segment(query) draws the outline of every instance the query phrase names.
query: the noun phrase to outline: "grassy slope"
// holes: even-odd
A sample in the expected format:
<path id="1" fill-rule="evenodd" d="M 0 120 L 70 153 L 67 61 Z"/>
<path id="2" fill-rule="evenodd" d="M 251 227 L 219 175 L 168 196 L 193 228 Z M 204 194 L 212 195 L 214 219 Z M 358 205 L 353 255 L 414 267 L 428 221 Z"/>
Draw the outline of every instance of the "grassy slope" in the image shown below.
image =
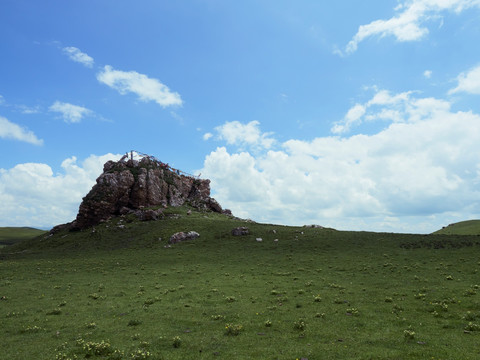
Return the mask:
<path id="1" fill-rule="evenodd" d="M 448 225 L 440 230 L 437 231 L 433 234 L 462 235 L 480 235 L 480 220 L 470 220 L 468 221 L 464 221 Z"/>
<path id="2" fill-rule="evenodd" d="M 172 210 L 181 216 L 154 222 L 111 222 L 86 231 L 74 233 L 61 233 L 8 248 L 8 252 L 25 250 L 21 255 L 4 255 L 0 265 L 0 285 L 2 329 L 0 352 L 7 359 L 69 359 L 89 357 L 93 359 L 296 359 L 478 359 L 480 328 L 479 270 L 480 238 L 465 236 L 430 236 L 349 232 L 245 223 L 216 214 L 194 213 L 188 217 L 184 208 Z M 167 248 L 165 241 L 173 232 L 195 230 L 201 234 L 201 238 Z M 252 233 L 245 237 L 232 237 L 229 230 L 240 225 L 248 226 Z M 237 325 L 243 327 L 238 336 L 233 334 Z"/>
<path id="3" fill-rule="evenodd" d="M 28 227 L 0 227 L 0 245 L 11 245 L 27 239 L 30 239 L 40 235 L 45 234 L 45 231 Z"/>

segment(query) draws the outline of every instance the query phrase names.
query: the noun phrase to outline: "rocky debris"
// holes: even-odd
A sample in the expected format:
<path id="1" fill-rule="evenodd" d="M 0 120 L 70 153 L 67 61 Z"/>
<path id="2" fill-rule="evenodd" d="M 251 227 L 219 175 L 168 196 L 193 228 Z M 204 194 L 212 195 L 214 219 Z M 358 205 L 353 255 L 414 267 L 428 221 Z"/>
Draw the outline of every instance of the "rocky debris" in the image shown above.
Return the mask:
<path id="1" fill-rule="evenodd" d="M 145 210 L 138 210 L 134 212 L 138 219 L 142 221 L 147 221 L 158 220 L 162 215 L 163 217 L 163 211 L 164 210 L 160 209 L 155 210 L 149 209 Z"/>
<path id="2" fill-rule="evenodd" d="M 261 238 L 256 238 L 257 243 L 258 242 L 262 242 L 264 240 Z"/>
<path id="3" fill-rule="evenodd" d="M 222 212 L 224 215 L 233 216 L 232 211 L 229 209 L 224 209 Z"/>
<path id="4" fill-rule="evenodd" d="M 195 231 L 191 231 L 187 232 L 178 232 L 172 235 L 167 243 L 171 244 L 175 244 L 180 242 L 192 240 L 197 238 L 201 235 Z"/>
<path id="5" fill-rule="evenodd" d="M 133 212 L 143 220 L 155 220 L 162 215 L 158 210 L 145 211 L 144 208 L 160 209 L 169 206 L 180 206 L 186 203 L 200 210 L 207 210 L 224 213 L 219 203 L 214 199 L 210 197 L 210 180 L 196 178 L 192 176 L 187 176 L 150 156 L 146 156 L 137 161 L 124 156 L 119 162 L 109 161 L 105 163 L 103 173 L 97 178 L 96 183 L 88 194 L 84 197 L 75 221 L 69 225 L 70 229 L 78 230 L 93 226 L 114 216 L 125 215 Z M 224 212 L 231 214 L 228 210 Z"/>
<path id="6" fill-rule="evenodd" d="M 314 224 L 310 225 L 305 225 L 302 227 L 311 228 L 316 228 L 323 229 L 324 227 L 320 225 Z"/>
<path id="7" fill-rule="evenodd" d="M 246 227 L 238 227 L 233 229 L 232 228 L 231 234 L 234 236 L 239 236 L 248 235 L 249 233 L 249 229 Z"/>

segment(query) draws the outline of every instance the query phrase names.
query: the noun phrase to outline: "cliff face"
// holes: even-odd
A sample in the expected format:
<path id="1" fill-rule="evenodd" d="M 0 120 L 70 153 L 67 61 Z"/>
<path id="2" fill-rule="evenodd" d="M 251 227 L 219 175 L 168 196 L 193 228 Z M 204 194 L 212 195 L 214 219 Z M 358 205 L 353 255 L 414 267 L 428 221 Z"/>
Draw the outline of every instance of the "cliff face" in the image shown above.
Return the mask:
<path id="1" fill-rule="evenodd" d="M 138 161 L 124 158 L 117 162 L 111 161 L 105 163 L 103 173 L 97 178 L 96 183 L 91 190 L 83 199 L 76 219 L 72 224 L 72 229 L 82 229 L 96 224 L 113 216 L 124 214 L 147 207 L 157 207 L 180 206 L 187 202 L 195 208 L 223 212 L 217 201 L 210 197 L 210 180 L 205 180 L 183 175 L 178 171 L 172 169 L 166 164 L 147 156 Z"/>

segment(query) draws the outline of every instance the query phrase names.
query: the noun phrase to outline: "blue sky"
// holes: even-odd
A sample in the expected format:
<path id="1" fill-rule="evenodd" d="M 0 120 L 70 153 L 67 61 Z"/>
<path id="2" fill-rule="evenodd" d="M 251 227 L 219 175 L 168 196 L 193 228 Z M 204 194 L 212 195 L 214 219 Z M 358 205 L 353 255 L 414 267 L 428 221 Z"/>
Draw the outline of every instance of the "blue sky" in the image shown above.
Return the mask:
<path id="1" fill-rule="evenodd" d="M 81 200 L 94 183 L 106 159 L 115 159 L 131 149 L 152 155 L 184 171 L 211 179 L 212 196 L 236 215 L 262 222 L 296 225 L 315 223 L 340 229 L 428 233 L 452 222 L 480 217 L 480 0 L 285 1 L 188 0 L 184 1 L 59 1 L 3 0 L 0 7 L 0 226 L 32 226 L 46 228 L 73 220 Z"/>

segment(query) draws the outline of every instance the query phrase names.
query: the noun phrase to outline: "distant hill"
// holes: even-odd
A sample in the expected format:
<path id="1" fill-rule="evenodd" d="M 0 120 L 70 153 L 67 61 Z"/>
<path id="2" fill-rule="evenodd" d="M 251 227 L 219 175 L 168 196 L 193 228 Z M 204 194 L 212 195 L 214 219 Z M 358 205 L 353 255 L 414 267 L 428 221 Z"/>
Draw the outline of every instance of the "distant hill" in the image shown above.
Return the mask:
<path id="1" fill-rule="evenodd" d="M 43 234 L 47 232 L 46 231 L 28 227 L 0 227 L 0 247 L 7 245 L 12 245 L 26 239 L 31 239 Z"/>
<path id="2" fill-rule="evenodd" d="M 456 223 L 451 224 L 433 233 L 434 234 L 457 235 L 480 235 L 480 220 L 467 220 L 469 221 L 464 221 Z"/>

